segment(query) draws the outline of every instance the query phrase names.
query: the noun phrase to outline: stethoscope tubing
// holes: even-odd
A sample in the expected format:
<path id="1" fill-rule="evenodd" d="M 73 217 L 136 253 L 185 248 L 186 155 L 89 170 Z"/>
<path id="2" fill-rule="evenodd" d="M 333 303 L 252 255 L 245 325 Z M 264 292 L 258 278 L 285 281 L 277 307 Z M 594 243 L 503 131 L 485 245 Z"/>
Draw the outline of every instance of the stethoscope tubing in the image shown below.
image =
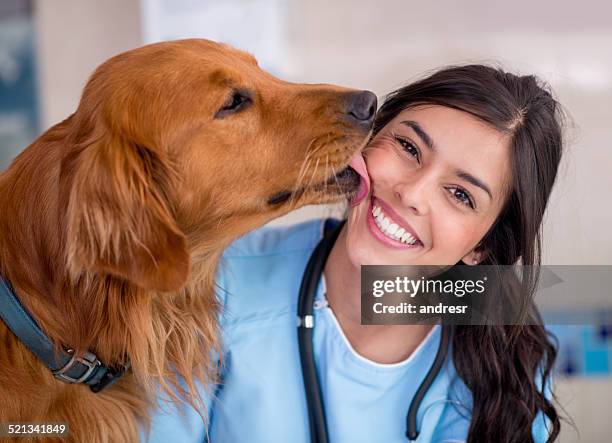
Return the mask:
<path id="1" fill-rule="evenodd" d="M 433 383 L 440 371 L 448 354 L 449 348 L 453 338 L 454 330 L 453 326 L 448 324 L 442 325 L 440 343 L 433 363 L 416 392 L 410 404 L 406 419 L 406 436 L 411 443 L 417 440 L 419 434 L 417 426 L 417 415 L 418 409 L 424 398 L 427 392 Z"/>
<path id="2" fill-rule="evenodd" d="M 335 229 L 324 233 L 323 239 L 314 250 L 307 264 L 301 284 L 298 305 L 298 338 L 303 379 L 309 415 L 309 426 L 312 443 L 328 443 L 329 441 L 324 405 L 314 357 L 313 342 L 314 319 L 313 312 L 314 300 L 318 284 L 330 252 L 345 222 L 344 220 Z"/>

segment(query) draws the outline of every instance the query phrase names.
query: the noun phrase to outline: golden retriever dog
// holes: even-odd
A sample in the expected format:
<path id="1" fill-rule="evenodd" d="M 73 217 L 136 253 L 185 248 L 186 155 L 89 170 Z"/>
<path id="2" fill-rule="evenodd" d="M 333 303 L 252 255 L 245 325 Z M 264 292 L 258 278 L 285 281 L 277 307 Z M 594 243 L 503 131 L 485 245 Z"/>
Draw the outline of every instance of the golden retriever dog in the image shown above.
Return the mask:
<path id="1" fill-rule="evenodd" d="M 214 277 L 221 252 L 236 238 L 303 205 L 337 202 L 355 195 L 360 178 L 348 164 L 363 147 L 369 135 L 377 100 L 372 93 L 325 85 L 311 85 L 286 83 L 261 70 L 253 56 L 221 44 L 197 39 L 153 44 L 120 54 L 103 63 L 88 81 L 76 112 L 41 135 L 16 158 L 0 179 L 0 276 L 58 353 L 68 352 L 74 361 L 109 369 L 104 389 L 96 389 L 53 371 L 0 319 L 0 423 L 67 422 L 70 434 L 60 441 L 97 442 L 135 442 L 149 423 L 148 417 L 158 389 L 183 396 L 190 403 L 201 406 L 194 385 L 214 381 L 213 353 L 218 349 Z M 50 441 L 38 433 L 20 441 Z M 74 369 L 71 362 L 63 370 Z"/>

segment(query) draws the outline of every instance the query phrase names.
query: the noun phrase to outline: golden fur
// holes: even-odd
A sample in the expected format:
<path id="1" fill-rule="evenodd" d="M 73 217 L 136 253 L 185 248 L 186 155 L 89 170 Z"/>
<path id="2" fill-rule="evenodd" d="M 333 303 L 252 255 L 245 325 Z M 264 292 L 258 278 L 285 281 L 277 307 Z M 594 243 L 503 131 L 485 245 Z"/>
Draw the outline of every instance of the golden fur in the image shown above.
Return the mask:
<path id="1" fill-rule="evenodd" d="M 344 120 L 347 90 L 327 85 L 300 85 L 283 82 L 262 71 L 250 55 L 206 40 L 186 40 L 150 45 L 118 55 L 101 65 L 90 78 L 76 112 L 35 140 L 0 177 L 0 274 L 11 283 L 23 305 L 57 346 L 76 349 L 77 354 L 89 349 L 108 367 L 130 360 L 133 369 L 113 386 L 95 395 L 85 385 L 70 385 L 57 380 L 0 321 L 0 422 L 66 421 L 70 426 L 70 436 L 63 442 L 138 442 L 139 426 L 146 426 L 158 383 L 167 392 L 177 389 L 180 376 L 189 390 L 181 395 L 201 409 L 193 384 L 214 381 L 214 369 L 210 356 L 217 348 L 217 311 L 214 282 L 217 263 L 224 248 L 239 236 L 304 204 L 335 202 L 347 197 L 348 189 L 328 179 L 347 165 L 349 158 L 363 146 L 368 130 Z M 214 118 L 236 88 L 253 93 L 250 107 L 222 118 Z M 297 190 L 289 201 L 273 206 L 266 199 L 284 189 Z"/>

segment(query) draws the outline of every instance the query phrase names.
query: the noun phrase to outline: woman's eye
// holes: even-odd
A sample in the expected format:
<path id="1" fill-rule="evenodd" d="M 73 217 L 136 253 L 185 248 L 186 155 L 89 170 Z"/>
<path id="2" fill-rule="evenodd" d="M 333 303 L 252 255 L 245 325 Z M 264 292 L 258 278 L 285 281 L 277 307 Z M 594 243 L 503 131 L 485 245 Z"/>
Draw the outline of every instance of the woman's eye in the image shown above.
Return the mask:
<path id="1" fill-rule="evenodd" d="M 232 94 L 224 104 L 217 112 L 215 115 L 216 118 L 221 118 L 228 114 L 235 112 L 242 109 L 247 105 L 251 103 L 251 99 L 249 95 L 239 91 L 234 91 Z"/>
<path id="2" fill-rule="evenodd" d="M 396 136 L 395 138 L 398 143 L 411 155 L 420 163 L 420 154 L 418 148 L 411 142 L 410 141 L 403 138 L 399 137 Z"/>
<path id="3" fill-rule="evenodd" d="M 457 187 L 452 187 L 448 189 L 454 199 L 461 204 L 468 206 L 473 209 L 475 207 L 473 202 L 470 196 L 466 191 L 461 188 Z"/>

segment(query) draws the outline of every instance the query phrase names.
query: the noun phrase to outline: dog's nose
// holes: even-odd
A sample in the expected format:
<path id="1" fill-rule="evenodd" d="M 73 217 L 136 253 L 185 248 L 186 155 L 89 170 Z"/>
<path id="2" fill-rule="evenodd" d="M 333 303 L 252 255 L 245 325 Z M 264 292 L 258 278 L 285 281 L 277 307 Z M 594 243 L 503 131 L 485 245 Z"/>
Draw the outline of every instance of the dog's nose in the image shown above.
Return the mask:
<path id="1" fill-rule="evenodd" d="M 358 92 L 349 93 L 347 105 L 347 113 L 350 119 L 360 124 L 370 126 L 373 121 L 377 106 L 377 98 L 375 94 L 369 91 L 362 91 Z"/>

